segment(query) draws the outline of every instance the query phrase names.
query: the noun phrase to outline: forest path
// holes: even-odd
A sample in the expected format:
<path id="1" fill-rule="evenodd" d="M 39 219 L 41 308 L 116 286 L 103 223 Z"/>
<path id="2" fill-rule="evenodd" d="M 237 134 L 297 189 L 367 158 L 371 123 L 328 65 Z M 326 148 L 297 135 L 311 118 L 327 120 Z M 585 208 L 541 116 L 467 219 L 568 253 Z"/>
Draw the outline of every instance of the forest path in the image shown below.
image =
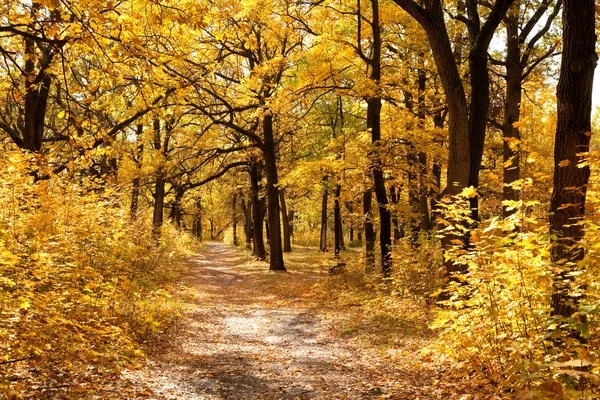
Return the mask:
<path id="1" fill-rule="evenodd" d="M 138 370 L 126 372 L 126 376 L 135 383 L 149 387 L 149 398 L 160 399 L 371 399 L 377 398 L 400 399 L 430 399 L 449 398 L 447 390 L 435 389 L 439 371 L 427 371 L 414 356 L 407 358 L 406 363 L 389 362 L 381 352 L 367 348 L 336 333 L 330 322 L 310 309 L 304 298 L 310 291 L 310 286 L 319 278 L 324 278 L 327 268 L 323 265 L 295 263 L 299 270 L 286 273 L 265 272 L 265 264 L 251 262 L 246 254 L 223 243 L 207 243 L 202 254 L 193 259 L 185 283 L 194 290 L 190 299 L 190 310 L 185 315 L 176 333 L 170 335 L 169 340 L 153 352 L 145 366 Z"/>

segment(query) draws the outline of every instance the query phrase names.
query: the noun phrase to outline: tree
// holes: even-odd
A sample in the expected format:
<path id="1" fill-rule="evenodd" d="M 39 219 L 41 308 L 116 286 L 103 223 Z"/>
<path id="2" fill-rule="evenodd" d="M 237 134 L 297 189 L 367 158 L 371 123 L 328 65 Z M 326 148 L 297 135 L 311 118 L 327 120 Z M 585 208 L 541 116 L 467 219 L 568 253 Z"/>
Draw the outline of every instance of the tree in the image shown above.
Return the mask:
<path id="1" fill-rule="evenodd" d="M 590 175 L 589 167 L 579 165 L 589 148 L 591 133 L 591 112 L 593 77 L 598 58 L 595 52 L 596 37 L 595 26 L 595 0 L 565 0 L 563 8 L 563 48 L 559 82 L 557 89 L 557 110 L 558 120 L 555 139 L 553 188 L 550 206 L 550 229 L 557 237 L 553 242 L 551 257 L 554 266 L 559 270 L 555 278 L 552 299 L 552 315 L 569 317 L 577 310 L 578 298 L 571 294 L 569 283 L 573 280 L 571 272 L 576 268 L 575 263 L 583 259 L 584 253 L 577 245 L 583 236 L 583 229 L 579 222 L 584 215 L 587 187 Z"/>
<path id="2" fill-rule="evenodd" d="M 489 96 L 488 49 L 494 33 L 511 6 L 514 0 L 498 0 L 493 4 L 479 5 L 476 0 L 461 1 L 457 3 L 455 15 L 450 12 L 452 18 L 463 23 L 467 27 L 469 50 L 468 56 L 469 64 L 469 83 L 471 95 L 468 103 L 466 93 L 454 52 L 451 45 L 447 24 L 444 15 L 443 2 L 439 0 L 427 0 L 421 5 L 413 0 L 395 0 L 393 1 L 414 18 L 424 30 L 428 38 L 446 98 L 448 118 L 448 154 L 446 195 L 456 195 L 469 186 L 477 188 L 479 184 L 479 174 L 483 153 L 490 101 Z M 448 275 L 458 272 L 465 272 L 467 266 L 459 263 L 446 262 L 446 271 Z M 443 241 L 444 247 L 449 248 L 454 240 L 460 240 L 466 244 L 467 238 L 454 235 L 445 235 Z M 477 195 L 470 199 L 473 220 L 479 220 Z M 483 22 L 480 14 L 480 8 L 490 7 L 487 19 Z"/>
<path id="3" fill-rule="evenodd" d="M 513 202 L 520 199 L 519 191 L 514 185 L 520 178 L 520 156 L 519 145 L 521 137 L 519 126 L 521 111 L 522 94 L 524 82 L 541 62 L 553 55 L 557 44 L 548 46 L 540 53 L 538 45 L 540 41 L 550 29 L 555 18 L 558 14 L 563 1 L 558 0 L 542 27 L 534 33 L 534 30 L 550 7 L 552 0 L 544 0 L 531 11 L 529 9 L 529 4 L 525 5 L 520 0 L 515 2 L 512 10 L 506 15 L 504 22 L 506 29 L 506 54 L 504 62 L 493 60 L 492 63 L 505 66 L 505 77 L 506 84 L 503 122 L 500 127 L 503 133 L 503 200 Z M 503 205 L 503 214 L 505 218 L 517 211 L 516 207 L 508 205 Z"/>
<path id="4" fill-rule="evenodd" d="M 491 7 L 486 20 L 482 21 L 479 8 L 485 7 L 472 0 L 466 1 L 466 8 L 464 3 L 458 1 L 457 14 L 451 16 L 466 25 L 470 47 L 468 56 L 469 62 L 469 80 L 471 92 L 470 102 L 467 107 L 467 97 L 449 37 L 441 0 L 433 0 L 425 1 L 422 6 L 412 0 L 393 0 L 419 23 L 427 35 L 446 97 L 448 108 L 449 147 L 446 194 L 451 195 L 456 194 L 468 186 L 477 187 L 486 129 L 489 101 L 488 48 L 494 33 L 512 4 L 514 0 L 497 0 Z M 477 203 L 473 200 L 473 215 L 477 220 Z"/>

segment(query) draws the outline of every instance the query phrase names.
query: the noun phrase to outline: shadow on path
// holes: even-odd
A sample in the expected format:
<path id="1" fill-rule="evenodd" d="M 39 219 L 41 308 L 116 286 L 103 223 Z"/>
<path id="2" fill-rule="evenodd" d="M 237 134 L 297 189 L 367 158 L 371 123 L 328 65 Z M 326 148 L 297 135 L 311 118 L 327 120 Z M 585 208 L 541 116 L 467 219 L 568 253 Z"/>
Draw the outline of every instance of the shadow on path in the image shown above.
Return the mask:
<path id="1" fill-rule="evenodd" d="M 322 274 L 319 270 L 292 274 L 271 273 L 264 271 L 265 265 L 253 265 L 248 256 L 222 243 L 208 243 L 204 254 L 193 259 L 186 283 L 196 291 L 189 311 L 185 316 L 181 330 L 173 340 L 175 344 L 151 356 L 146 368 L 125 373 L 130 379 L 144 382 L 152 388 L 155 399 L 329 399 L 333 398 L 352 399 L 391 398 L 395 399 L 434 398 L 421 393 L 423 376 L 409 376 L 414 369 L 400 369 L 392 377 L 377 370 L 386 363 L 374 354 L 334 336 L 320 317 L 314 315 L 302 303 L 300 299 L 289 296 L 289 302 L 282 301 L 286 296 L 277 290 L 275 283 L 291 287 L 314 280 Z M 418 383 L 414 389 L 397 380 L 411 379 Z"/>

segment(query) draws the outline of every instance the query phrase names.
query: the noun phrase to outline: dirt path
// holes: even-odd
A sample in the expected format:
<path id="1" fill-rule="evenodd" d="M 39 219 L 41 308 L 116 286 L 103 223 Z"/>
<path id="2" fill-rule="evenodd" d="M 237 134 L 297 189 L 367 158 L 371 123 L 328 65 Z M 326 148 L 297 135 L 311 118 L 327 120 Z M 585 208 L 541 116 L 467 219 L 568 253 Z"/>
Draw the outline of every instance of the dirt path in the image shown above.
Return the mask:
<path id="1" fill-rule="evenodd" d="M 367 349 L 336 334 L 327 320 L 315 314 L 303 303 L 301 287 L 305 287 L 324 273 L 324 268 L 313 267 L 302 273 L 269 273 L 264 271 L 264 264 L 253 266 L 245 255 L 222 243 L 208 243 L 204 254 L 194 260 L 187 283 L 195 292 L 190 311 L 186 314 L 178 332 L 170 338 L 169 344 L 153 354 L 146 366 L 140 370 L 127 372 L 128 379 L 147 385 L 152 390 L 151 399 L 360 399 L 383 398 L 403 399 L 450 398 L 435 388 L 435 374 L 419 365 L 400 365 L 390 362 L 374 351 Z M 406 363 L 418 363 L 414 357 L 408 357 Z"/>

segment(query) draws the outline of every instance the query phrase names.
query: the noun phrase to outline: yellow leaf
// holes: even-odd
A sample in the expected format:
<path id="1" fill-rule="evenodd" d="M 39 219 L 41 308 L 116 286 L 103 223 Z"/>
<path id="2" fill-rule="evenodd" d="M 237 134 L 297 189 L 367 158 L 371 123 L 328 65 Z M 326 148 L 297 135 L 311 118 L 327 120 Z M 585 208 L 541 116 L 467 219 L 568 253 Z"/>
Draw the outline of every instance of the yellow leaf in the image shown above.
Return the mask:
<path id="1" fill-rule="evenodd" d="M 31 305 L 29 301 L 30 300 L 24 299 L 23 298 L 19 308 L 23 310 L 27 310 L 29 309 Z"/>
<path id="2" fill-rule="evenodd" d="M 561 167 L 565 167 L 569 165 L 570 164 L 570 160 L 561 160 L 563 161 L 559 162 L 558 166 Z"/>
<path id="3" fill-rule="evenodd" d="M 462 195 L 463 195 L 470 198 L 473 198 L 477 196 L 477 189 L 474 187 L 471 186 L 464 189 L 463 188 Z"/>

